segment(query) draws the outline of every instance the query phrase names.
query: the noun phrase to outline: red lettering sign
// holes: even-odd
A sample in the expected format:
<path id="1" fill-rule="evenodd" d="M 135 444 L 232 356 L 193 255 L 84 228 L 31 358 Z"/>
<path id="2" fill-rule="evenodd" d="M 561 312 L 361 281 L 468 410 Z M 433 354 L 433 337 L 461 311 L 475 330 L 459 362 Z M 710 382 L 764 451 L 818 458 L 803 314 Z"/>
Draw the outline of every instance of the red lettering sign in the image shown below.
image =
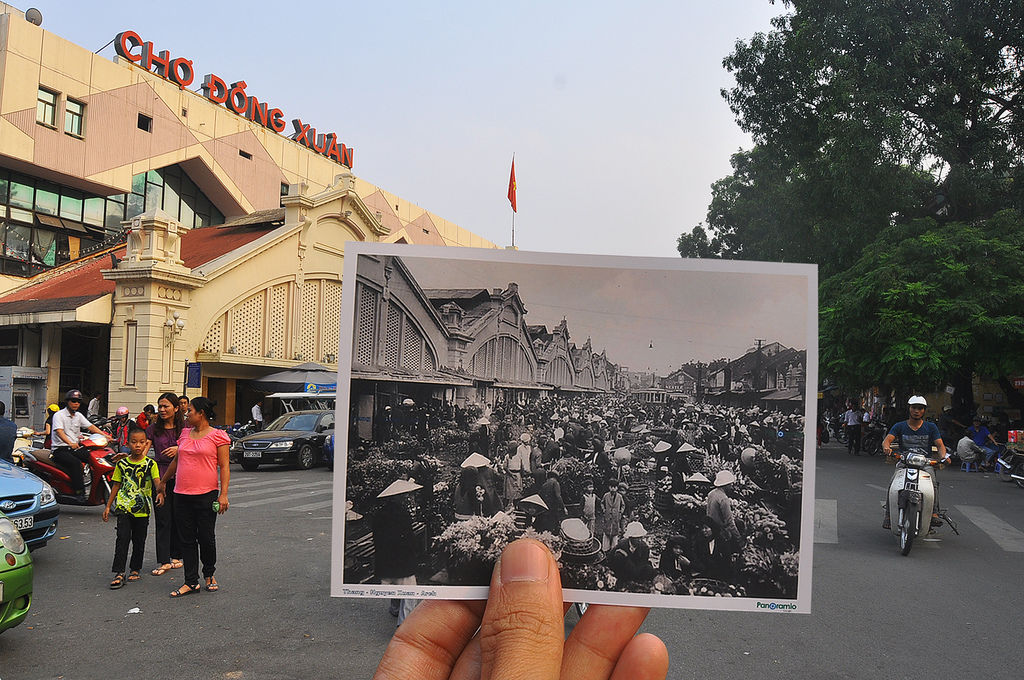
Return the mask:
<path id="1" fill-rule="evenodd" d="M 202 95 L 212 102 L 223 105 L 235 113 L 279 134 L 283 134 L 286 127 L 286 120 L 281 109 L 274 107 L 247 94 L 245 81 L 238 81 L 228 85 L 225 80 L 214 74 L 206 74 L 201 85 Z M 127 30 L 117 34 L 114 42 L 115 50 L 118 55 L 163 78 L 173 82 L 183 90 L 194 82 L 195 75 L 192 61 L 181 57 L 175 58 L 166 50 L 156 52 L 152 42 L 145 42 L 135 31 Z M 295 131 L 289 138 L 342 165 L 352 169 L 354 150 L 344 144 L 338 144 L 336 133 L 318 134 L 316 128 L 305 124 L 299 119 L 293 119 Z"/>

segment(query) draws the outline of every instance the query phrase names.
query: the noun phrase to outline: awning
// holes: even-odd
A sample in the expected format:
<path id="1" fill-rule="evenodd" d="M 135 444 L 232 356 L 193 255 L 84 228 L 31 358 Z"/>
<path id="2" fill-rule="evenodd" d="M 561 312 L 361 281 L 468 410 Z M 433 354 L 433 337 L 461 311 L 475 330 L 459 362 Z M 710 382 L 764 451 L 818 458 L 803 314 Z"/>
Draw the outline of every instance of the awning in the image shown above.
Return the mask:
<path id="1" fill-rule="evenodd" d="M 98 294 L 72 297 L 43 299 L 18 300 L 7 302 L 0 302 L 0 326 L 27 324 L 68 323 L 83 323 L 98 324 L 109 327 L 112 314 L 112 294 Z"/>
<path id="2" fill-rule="evenodd" d="M 370 371 L 353 369 L 350 374 L 352 380 L 358 380 L 420 384 L 473 387 L 473 381 L 455 375 L 439 372 L 433 372 L 418 374 L 395 373 L 388 371 Z"/>
<path id="3" fill-rule="evenodd" d="M 798 388 L 789 388 L 776 391 L 762 398 L 768 401 L 801 401 L 803 398 L 803 393 Z"/>

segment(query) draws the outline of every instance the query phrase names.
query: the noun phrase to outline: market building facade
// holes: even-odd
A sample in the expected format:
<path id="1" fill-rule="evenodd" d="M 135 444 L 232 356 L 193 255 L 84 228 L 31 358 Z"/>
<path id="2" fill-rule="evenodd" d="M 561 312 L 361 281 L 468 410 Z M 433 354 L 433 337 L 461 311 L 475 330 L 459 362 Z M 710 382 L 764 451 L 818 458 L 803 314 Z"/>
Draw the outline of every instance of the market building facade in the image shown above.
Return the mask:
<path id="1" fill-rule="evenodd" d="M 106 409 L 127 406 L 134 414 L 164 391 L 208 394 L 219 402 L 224 421 L 246 414 L 256 394 L 249 391 L 247 380 L 310 360 L 336 368 L 340 326 L 341 274 L 346 240 L 494 248 L 494 244 L 354 175 L 355 150 L 333 133 L 324 133 L 295 117 L 286 136 L 283 111 L 213 74 L 200 77 L 189 59 L 164 53 L 172 47 L 152 44 L 131 30 L 115 37 L 116 58 L 107 59 L 28 22 L 22 11 L 0 2 L 0 396 L 21 425 L 40 426 L 44 408 L 72 387 L 103 394 Z M 202 81 L 199 92 L 187 88 Z"/>

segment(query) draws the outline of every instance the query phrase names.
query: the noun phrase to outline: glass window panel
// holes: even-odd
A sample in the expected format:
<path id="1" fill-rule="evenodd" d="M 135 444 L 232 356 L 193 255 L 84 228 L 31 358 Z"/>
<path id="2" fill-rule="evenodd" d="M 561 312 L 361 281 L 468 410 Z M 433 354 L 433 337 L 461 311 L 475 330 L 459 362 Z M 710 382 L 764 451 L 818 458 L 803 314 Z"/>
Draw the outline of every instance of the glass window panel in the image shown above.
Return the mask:
<path id="1" fill-rule="evenodd" d="M 197 213 L 195 217 L 195 228 L 199 228 L 207 226 L 210 224 L 210 220 L 209 216 Z"/>
<path id="2" fill-rule="evenodd" d="M 47 183 L 39 183 L 35 193 L 35 210 L 40 213 L 57 216 L 58 212 L 59 190 L 58 186 Z"/>
<path id="3" fill-rule="evenodd" d="M 61 192 L 60 217 L 77 221 L 82 221 L 83 203 L 82 193 L 73 190 L 65 189 Z"/>
<path id="4" fill-rule="evenodd" d="M 162 200 L 162 186 L 147 182 L 145 202 L 145 211 L 147 212 L 161 208 Z"/>
<path id="5" fill-rule="evenodd" d="M 178 218 L 180 197 L 179 199 L 180 177 L 169 175 L 165 177 L 163 201 L 163 210 L 176 219 Z"/>
<path id="6" fill-rule="evenodd" d="M 180 202 L 180 215 L 179 219 L 184 226 L 188 227 L 194 227 L 195 215 L 194 211 L 185 199 Z"/>
<path id="7" fill-rule="evenodd" d="M 211 224 L 219 225 L 224 223 L 224 217 L 222 213 L 215 207 L 212 208 Z"/>
<path id="8" fill-rule="evenodd" d="M 146 173 L 140 173 L 133 176 L 132 181 L 132 193 L 143 195 L 145 191 Z"/>
<path id="9" fill-rule="evenodd" d="M 31 211 L 10 207 L 9 212 L 11 221 L 19 221 L 24 222 L 30 225 L 34 222 L 34 217 Z"/>
<path id="10" fill-rule="evenodd" d="M 7 205 L 8 189 L 8 179 L 5 174 L 0 171 L 0 205 Z"/>
<path id="11" fill-rule="evenodd" d="M 49 266 L 54 266 L 56 262 L 56 233 L 45 229 L 36 228 L 33 232 L 33 237 L 31 253 L 33 263 L 42 264 Z"/>
<path id="12" fill-rule="evenodd" d="M 146 178 L 147 182 L 155 184 L 162 186 L 164 182 L 163 178 L 159 170 L 151 170 L 146 173 Z"/>
<path id="13" fill-rule="evenodd" d="M 71 261 L 68 235 L 62 233 L 57 235 L 56 240 L 56 264 L 58 265 Z"/>
<path id="14" fill-rule="evenodd" d="M 34 188 L 32 184 L 17 180 L 12 178 L 10 185 L 10 205 L 14 207 L 23 208 L 31 210 L 33 206 L 34 194 Z"/>
<path id="15" fill-rule="evenodd" d="M 161 169 L 159 172 L 164 177 L 165 183 L 172 178 L 176 179 L 180 179 L 181 175 L 181 171 L 177 165 L 173 165 Z"/>
<path id="16" fill-rule="evenodd" d="M 28 225 L 8 224 L 4 246 L 4 254 L 9 257 L 25 261 L 29 260 L 31 235 L 31 229 Z"/>
<path id="17" fill-rule="evenodd" d="M 127 210 L 125 214 L 125 219 L 130 219 L 143 213 L 145 209 L 145 201 L 144 196 L 133 194 L 128 195 Z"/>
<path id="18" fill-rule="evenodd" d="M 103 226 L 104 220 L 105 200 L 101 197 L 91 197 L 84 200 L 83 211 L 83 223 L 93 226 Z"/>
<path id="19" fill-rule="evenodd" d="M 209 200 L 202 193 L 198 193 L 194 206 L 195 212 L 199 214 L 210 215 L 212 207 Z"/>
<path id="20" fill-rule="evenodd" d="M 53 127 L 56 122 L 56 110 L 57 94 L 44 89 L 40 88 L 37 95 L 37 121 Z"/>
<path id="21" fill-rule="evenodd" d="M 114 200 L 108 199 L 105 203 L 105 213 L 104 226 L 110 230 L 117 230 L 121 228 L 121 223 L 125 218 L 123 206 Z"/>
<path id="22" fill-rule="evenodd" d="M 84 104 L 68 99 L 66 103 L 64 122 L 64 131 L 73 135 L 82 136 L 84 112 Z"/>

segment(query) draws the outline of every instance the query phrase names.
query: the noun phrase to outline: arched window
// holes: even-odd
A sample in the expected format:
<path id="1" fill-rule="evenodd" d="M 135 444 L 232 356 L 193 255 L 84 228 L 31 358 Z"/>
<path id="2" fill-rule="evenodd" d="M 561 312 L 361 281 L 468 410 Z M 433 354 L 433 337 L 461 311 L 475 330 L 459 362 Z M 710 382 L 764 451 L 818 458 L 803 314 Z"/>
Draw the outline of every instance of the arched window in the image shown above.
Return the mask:
<path id="1" fill-rule="evenodd" d="M 516 339 L 509 336 L 500 336 L 491 339 L 482 345 L 473 356 L 470 363 L 470 371 L 473 375 L 484 378 L 489 378 L 501 381 L 534 381 L 534 368 L 527 351 Z"/>

